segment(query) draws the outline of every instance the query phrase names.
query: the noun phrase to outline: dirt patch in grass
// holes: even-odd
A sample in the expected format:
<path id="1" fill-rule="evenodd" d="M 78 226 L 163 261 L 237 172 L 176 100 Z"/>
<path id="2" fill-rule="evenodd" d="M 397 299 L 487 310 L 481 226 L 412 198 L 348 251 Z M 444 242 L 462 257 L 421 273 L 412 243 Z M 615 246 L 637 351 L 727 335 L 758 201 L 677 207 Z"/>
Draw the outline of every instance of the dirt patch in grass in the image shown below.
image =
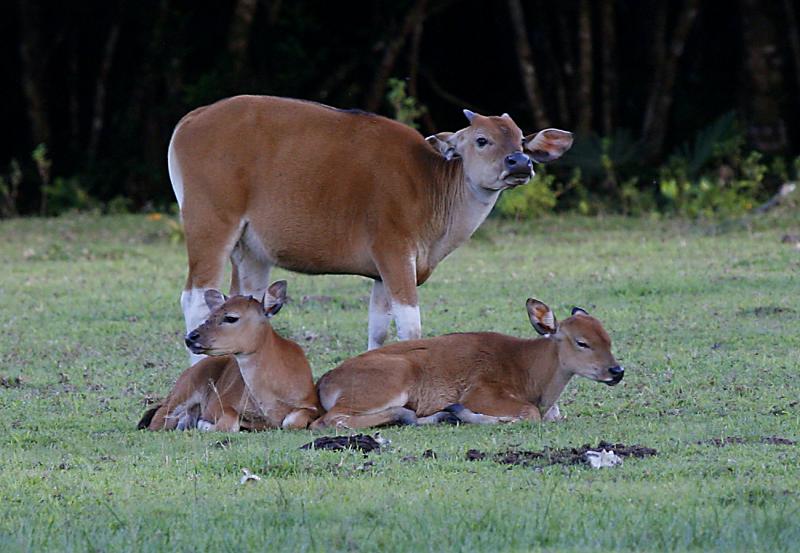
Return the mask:
<path id="1" fill-rule="evenodd" d="M 758 306 L 754 308 L 740 310 L 740 315 L 753 315 L 757 317 L 766 317 L 787 314 L 791 315 L 797 312 L 793 309 L 788 307 L 773 305 L 768 306 Z"/>
<path id="2" fill-rule="evenodd" d="M 25 383 L 25 379 L 20 376 L 15 376 L 13 377 L 9 376 L 0 376 L 0 387 L 7 388 L 18 388 L 22 387 Z"/>
<path id="3" fill-rule="evenodd" d="M 331 450 L 338 451 L 350 449 L 360 451 L 366 454 L 375 451 L 380 451 L 382 446 L 381 442 L 372 436 L 360 434 L 349 436 L 325 436 L 318 438 L 313 441 L 303 445 L 298 449 L 313 450 Z"/>
<path id="4" fill-rule="evenodd" d="M 701 445 L 712 445 L 715 447 L 724 447 L 728 445 L 733 445 L 754 443 L 758 443 L 772 445 L 796 445 L 796 441 L 780 436 L 765 436 L 758 438 L 747 438 L 735 436 L 729 436 L 722 438 L 714 438 L 705 440 L 697 441 L 696 444 Z"/>
<path id="5" fill-rule="evenodd" d="M 530 451 L 509 449 L 504 452 L 489 454 L 476 449 L 469 449 L 465 458 L 470 461 L 483 460 L 489 458 L 497 463 L 511 465 L 542 467 L 557 464 L 567 465 L 586 464 L 586 452 L 603 450 L 610 451 L 623 458 L 629 457 L 640 458 L 657 455 L 656 449 L 638 445 L 627 445 L 620 443 L 612 443 L 601 441 L 595 447 L 585 443 L 582 447 L 546 449 L 539 451 Z"/>

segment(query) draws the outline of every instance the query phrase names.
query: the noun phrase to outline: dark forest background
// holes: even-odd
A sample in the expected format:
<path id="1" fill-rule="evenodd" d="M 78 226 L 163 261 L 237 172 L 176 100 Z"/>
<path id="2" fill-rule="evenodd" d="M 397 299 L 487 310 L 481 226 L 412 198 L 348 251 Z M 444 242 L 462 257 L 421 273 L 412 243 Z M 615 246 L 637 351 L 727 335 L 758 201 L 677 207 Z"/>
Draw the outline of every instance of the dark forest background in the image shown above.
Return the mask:
<path id="1" fill-rule="evenodd" d="M 553 126 L 575 131 L 578 138 L 572 152 L 550 170 L 544 185 L 548 197 L 519 201 L 521 214 L 530 205 L 630 212 L 671 209 L 692 214 L 748 208 L 796 176 L 800 135 L 800 45 L 797 4 L 791 0 L 732 0 L 725 2 L 634 0 L 497 0 L 324 1 L 320 0 L 120 1 L 49 2 L 42 0 L 5 2 L 0 23 L 0 72 L 6 80 L 0 110 L 0 215 L 56 213 L 68 208 L 161 209 L 173 200 L 166 170 L 166 149 L 173 126 L 187 110 L 238 93 L 271 94 L 316 100 L 339 107 L 366 109 L 414 123 L 424 134 L 465 127 L 462 107 L 486 114 L 510 113 L 525 132 Z"/>

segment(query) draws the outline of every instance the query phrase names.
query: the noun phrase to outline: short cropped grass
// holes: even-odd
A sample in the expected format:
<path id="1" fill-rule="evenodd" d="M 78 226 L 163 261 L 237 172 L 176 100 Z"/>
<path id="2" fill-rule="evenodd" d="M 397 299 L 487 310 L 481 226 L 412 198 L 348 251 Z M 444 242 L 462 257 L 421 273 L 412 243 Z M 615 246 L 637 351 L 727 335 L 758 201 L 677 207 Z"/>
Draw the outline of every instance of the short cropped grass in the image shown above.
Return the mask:
<path id="1" fill-rule="evenodd" d="M 392 444 L 381 454 L 301 451 L 297 448 L 315 437 L 308 431 L 239 434 L 151 433 L 134 430 L 147 398 L 163 396 L 187 363 L 178 298 L 186 273 L 184 245 L 171 242 L 165 221 L 143 216 L 96 217 L 85 216 L 0 222 L 0 423 L 0 551 L 546 551 L 645 550 L 796 551 L 800 545 L 800 446 L 761 443 L 766 435 L 800 440 L 800 251 L 779 241 L 782 233 L 800 231 L 796 213 L 718 234 L 685 222 L 565 217 L 515 224 L 489 221 L 475 237 L 442 263 L 420 292 L 424 335 L 484 329 L 532 337 L 523 304 L 529 295 L 547 302 L 562 319 L 577 304 L 601 318 L 627 371 L 624 383 L 614 388 L 574 379 L 560 401 L 566 420 L 557 424 L 383 429 Z M 291 301 L 274 320 L 277 331 L 302 343 L 317 376 L 365 347 L 369 282 L 359 277 L 298 275 L 275 270 L 273 278 L 288 278 Z M 467 462 L 465 452 L 576 446 L 601 440 L 656 447 L 658 456 L 627 460 L 622 467 L 594 470 L 578 466 L 510 467 L 487 460 Z M 239 485 L 242 467 L 263 477 L 259 482 Z M 718 448 L 708 440 L 732 436 L 744 439 Z M 429 448 L 436 458 L 421 456 Z"/>

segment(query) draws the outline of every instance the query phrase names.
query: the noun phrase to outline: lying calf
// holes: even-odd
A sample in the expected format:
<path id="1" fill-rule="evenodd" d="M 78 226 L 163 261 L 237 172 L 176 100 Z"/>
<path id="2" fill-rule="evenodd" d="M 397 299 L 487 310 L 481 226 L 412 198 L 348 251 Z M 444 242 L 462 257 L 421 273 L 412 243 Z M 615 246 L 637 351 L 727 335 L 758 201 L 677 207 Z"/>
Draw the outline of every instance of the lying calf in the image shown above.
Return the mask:
<path id="1" fill-rule="evenodd" d="M 182 373 L 165 401 L 145 414 L 138 426 L 152 430 L 198 428 L 204 430 L 236 432 L 241 428 L 306 428 L 321 412 L 309 365 L 302 349 L 295 343 L 280 336 L 272 329 L 269 319 L 280 310 L 286 298 L 286 281 L 278 281 L 269 287 L 261 303 L 251 297 L 237 296 L 227 299 L 215 289 L 205 292 L 205 299 L 211 312 L 206 322 L 186 336 L 186 344 L 193 353 L 209 355 Z"/>
<path id="2" fill-rule="evenodd" d="M 312 428 L 339 427 L 359 428 L 393 423 L 422 424 L 438 422 L 450 413 L 464 422 L 487 423 L 521 420 L 539 421 L 553 406 L 573 375 L 580 375 L 613 386 L 622 380 L 624 372 L 611 353 L 611 340 L 599 321 L 577 307 L 559 326 L 549 306 L 529 298 L 527 308 L 533 328 L 545 337 L 528 340 L 490 332 L 452 334 L 434 338 L 397 343 L 351 358 L 323 376 L 317 384 L 320 400 L 327 413 L 312 424 Z"/>

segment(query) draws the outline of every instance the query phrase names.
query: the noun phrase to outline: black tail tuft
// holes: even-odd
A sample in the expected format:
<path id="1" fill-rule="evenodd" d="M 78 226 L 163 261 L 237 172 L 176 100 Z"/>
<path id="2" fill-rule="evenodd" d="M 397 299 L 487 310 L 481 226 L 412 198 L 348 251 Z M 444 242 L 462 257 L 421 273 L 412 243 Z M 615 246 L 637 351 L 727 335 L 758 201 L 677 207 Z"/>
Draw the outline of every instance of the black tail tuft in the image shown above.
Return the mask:
<path id="1" fill-rule="evenodd" d="M 137 430 L 143 430 L 148 428 L 157 410 L 162 406 L 159 404 L 146 411 L 137 425 Z"/>

